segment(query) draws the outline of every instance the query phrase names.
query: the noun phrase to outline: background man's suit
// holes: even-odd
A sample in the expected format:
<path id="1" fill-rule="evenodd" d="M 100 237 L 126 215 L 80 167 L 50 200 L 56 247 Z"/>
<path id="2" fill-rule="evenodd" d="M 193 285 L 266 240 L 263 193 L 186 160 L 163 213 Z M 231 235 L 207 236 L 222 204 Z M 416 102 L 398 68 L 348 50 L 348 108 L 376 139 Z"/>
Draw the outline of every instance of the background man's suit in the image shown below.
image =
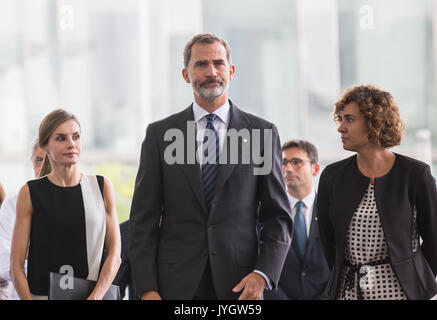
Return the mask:
<path id="1" fill-rule="evenodd" d="M 322 244 L 320 238 L 317 214 L 316 203 L 314 203 L 310 231 L 306 250 L 304 258 L 300 253 L 293 235 L 293 240 L 289 251 L 281 274 L 277 291 L 266 291 L 264 297 L 267 300 L 303 300 L 328 299 L 325 289 L 330 273 L 328 265 L 325 258 Z"/>
<path id="2" fill-rule="evenodd" d="M 121 257 L 122 261 L 120 267 L 116 276 L 113 282 L 113 284 L 120 286 L 121 297 L 124 298 L 126 290 L 126 287 L 128 287 L 128 296 L 129 300 L 135 300 L 135 290 L 134 290 L 130 264 L 129 253 L 129 219 L 120 224 L 121 246 Z"/>
<path id="3" fill-rule="evenodd" d="M 282 267 L 291 242 L 292 224 L 289 205 L 281 172 L 281 150 L 277 130 L 273 124 L 242 111 L 230 102 L 230 117 L 228 129 L 248 129 L 252 136 L 251 129 L 271 129 L 273 134 L 272 171 L 267 175 L 254 175 L 253 170 L 256 166 L 251 160 L 251 164 L 220 164 L 214 197 L 209 213 L 206 207 L 199 164 L 167 164 L 164 159 L 164 150 L 171 142 L 163 140 L 167 129 L 178 128 L 187 136 L 187 121 L 194 121 L 192 106 L 179 113 L 149 125 L 143 145 L 130 216 L 131 225 L 130 254 L 133 278 L 137 294 L 152 290 L 157 290 L 163 299 L 193 299 L 208 261 L 217 298 L 222 299 L 235 299 L 240 295 L 232 292 L 232 288 L 244 277 L 256 269 L 267 275 L 275 286 L 278 282 Z M 256 226 L 258 219 L 263 228 L 258 242 Z M 239 151 L 244 142 L 240 138 Z"/>

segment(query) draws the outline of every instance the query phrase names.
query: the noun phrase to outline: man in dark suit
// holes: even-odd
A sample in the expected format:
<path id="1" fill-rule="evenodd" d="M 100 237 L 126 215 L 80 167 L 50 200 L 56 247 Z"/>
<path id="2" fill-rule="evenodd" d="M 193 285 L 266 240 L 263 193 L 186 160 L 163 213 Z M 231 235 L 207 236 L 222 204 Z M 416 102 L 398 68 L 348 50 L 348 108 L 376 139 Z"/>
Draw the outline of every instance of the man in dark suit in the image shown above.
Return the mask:
<path id="1" fill-rule="evenodd" d="M 113 282 L 113 284 L 120 286 L 121 298 L 124 299 L 126 291 L 126 288 L 128 288 L 128 300 L 135 300 L 135 290 L 134 290 L 130 264 L 129 253 L 129 219 L 120 224 L 121 246 L 121 257 L 122 261 L 120 267 L 116 276 Z"/>
<path id="2" fill-rule="evenodd" d="M 313 178 L 318 175 L 320 168 L 318 161 L 318 152 L 314 145 L 309 142 L 301 140 L 292 140 L 285 143 L 282 147 L 283 160 L 282 171 L 287 187 L 288 195 L 294 221 L 294 233 L 291 247 L 289 251 L 281 274 L 277 291 L 266 292 L 265 300 L 298 300 L 327 299 L 325 289 L 329 276 L 329 269 L 324 254 L 322 244 L 320 239 L 316 206 L 315 202 L 316 196 L 313 186 Z"/>
<path id="3" fill-rule="evenodd" d="M 260 299 L 266 287 L 274 289 L 277 285 L 282 267 L 290 245 L 292 232 L 292 221 L 284 183 L 281 174 L 281 155 L 279 138 L 276 127 L 271 123 L 240 110 L 227 97 L 227 89 L 236 69 L 231 63 L 230 49 L 225 41 L 211 34 L 202 34 L 194 37 L 185 47 L 183 77 L 186 82 L 191 84 L 194 92 L 194 102 L 185 110 L 148 126 L 142 147 L 140 164 L 137 176 L 130 217 L 131 226 L 130 253 L 132 272 L 137 295 L 144 299 Z M 264 227 L 259 240 L 256 229 L 258 222 Z M 236 132 L 241 134 L 236 144 L 231 141 Z M 252 154 L 247 158 L 247 149 L 251 147 Z"/>

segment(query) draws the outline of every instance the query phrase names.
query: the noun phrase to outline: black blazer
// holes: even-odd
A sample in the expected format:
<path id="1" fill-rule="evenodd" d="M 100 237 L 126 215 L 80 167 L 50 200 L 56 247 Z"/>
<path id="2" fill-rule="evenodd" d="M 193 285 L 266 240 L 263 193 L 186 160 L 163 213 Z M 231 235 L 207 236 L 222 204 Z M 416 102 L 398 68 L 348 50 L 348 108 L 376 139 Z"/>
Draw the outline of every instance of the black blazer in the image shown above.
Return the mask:
<path id="1" fill-rule="evenodd" d="M 261 150 L 272 158 L 272 171 L 266 175 L 254 175 L 255 164 L 251 158 L 249 164 L 220 164 L 214 199 L 209 213 L 204 197 L 199 164 L 168 164 L 164 159 L 165 149 L 174 141 L 165 141 L 164 136 L 168 129 L 178 129 L 187 137 L 187 121 L 194 121 L 192 106 L 179 113 L 149 125 L 143 143 L 130 216 L 130 253 L 132 273 L 137 294 L 152 290 L 157 290 L 164 299 L 192 299 L 197 289 L 206 264 L 209 259 L 216 294 L 219 299 L 234 299 L 240 295 L 232 293 L 232 289 L 245 276 L 256 269 L 265 273 L 276 286 L 291 242 L 292 222 L 288 201 L 281 173 L 281 147 L 276 127 L 270 123 L 240 110 L 230 102 L 230 117 L 228 129 L 248 129 L 251 137 L 254 129 L 261 129 L 261 140 L 265 129 L 272 129 L 272 150 Z M 257 235 L 257 220 L 263 225 L 260 244 Z M 185 159 L 195 151 L 191 144 L 184 156 Z M 238 149 L 241 155 L 243 139 L 239 139 Z"/>
<path id="2" fill-rule="evenodd" d="M 396 158 L 393 167 L 389 173 L 382 177 L 375 179 L 374 188 L 377 206 L 387 243 L 390 263 L 408 299 L 429 299 L 437 293 L 437 286 L 435 278 L 437 271 L 437 191 L 435 181 L 430 172 L 429 166 L 422 162 L 399 154 L 395 154 Z M 355 155 L 344 160 L 332 164 L 326 167 L 320 178 L 317 204 L 320 226 L 320 232 L 327 260 L 332 271 L 328 285 L 330 299 L 335 299 L 338 290 L 339 276 L 344 260 L 345 239 L 350 221 L 363 196 L 369 183 L 369 178 L 362 175 L 357 166 L 357 156 Z M 424 240 L 421 246 L 419 243 L 419 236 Z"/>
<path id="3" fill-rule="evenodd" d="M 266 291 L 264 295 L 265 300 L 324 300 L 328 298 L 325 291 L 326 286 L 330 273 L 328 265 L 325 258 L 322 245 L 319 234 L 319 227 L 316 204 L 316 200 L 314 203 L 310 232 L 307 243 L 307 249 L 303 258 L 297 246 L 294 235 L 279 281 L 278 290 Z"/>

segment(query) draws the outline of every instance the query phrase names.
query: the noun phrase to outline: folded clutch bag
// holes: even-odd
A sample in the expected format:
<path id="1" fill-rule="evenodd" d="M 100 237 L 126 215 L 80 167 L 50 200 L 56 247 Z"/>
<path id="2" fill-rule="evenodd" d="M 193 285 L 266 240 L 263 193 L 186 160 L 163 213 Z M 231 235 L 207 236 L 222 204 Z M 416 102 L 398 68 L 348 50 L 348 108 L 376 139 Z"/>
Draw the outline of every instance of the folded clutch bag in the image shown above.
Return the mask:
<path id="1" fill-rule="evenodd" d="M 97 282 L 95 281 L 73 277 L 72 279 L 68 279 L 69 285 L 65 285 L 65 279 L 62 278 L 68 275 L 50 272 L 49 296 L 49 300 L 86 300 L 89 296 L 93 290 Z M 112 284 L 104 296 L 102 300 L 120 300 L 120 291 L 119 287 Z M 71 286 L 70 280 L 73 281 Z"/>

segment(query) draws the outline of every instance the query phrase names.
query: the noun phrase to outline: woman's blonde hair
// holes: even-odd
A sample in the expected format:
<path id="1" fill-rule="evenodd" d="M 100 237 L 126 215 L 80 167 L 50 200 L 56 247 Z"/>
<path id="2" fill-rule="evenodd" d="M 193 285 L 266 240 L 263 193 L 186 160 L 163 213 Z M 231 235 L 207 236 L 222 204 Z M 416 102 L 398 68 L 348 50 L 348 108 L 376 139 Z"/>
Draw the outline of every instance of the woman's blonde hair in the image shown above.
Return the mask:
<path id="1" fill-rule="evenodd" d="M 65 110 L 61 109 L 56 109 L 48 114 L 42 121 L 39 127 L 39 138 L 38 136 L 39 146 L 42 148 L 48 144 L 50 138 L 53 133 L 60 125 L 69 120 L 74 120 L 78 124 L 80 129 L 80 124 L 76 116 L 69 112 Z M 48 154 L 47 152 L 41 166 L 39 177 L 42 177 L 48 174 L 52 171 L 52 168 Z"/>

